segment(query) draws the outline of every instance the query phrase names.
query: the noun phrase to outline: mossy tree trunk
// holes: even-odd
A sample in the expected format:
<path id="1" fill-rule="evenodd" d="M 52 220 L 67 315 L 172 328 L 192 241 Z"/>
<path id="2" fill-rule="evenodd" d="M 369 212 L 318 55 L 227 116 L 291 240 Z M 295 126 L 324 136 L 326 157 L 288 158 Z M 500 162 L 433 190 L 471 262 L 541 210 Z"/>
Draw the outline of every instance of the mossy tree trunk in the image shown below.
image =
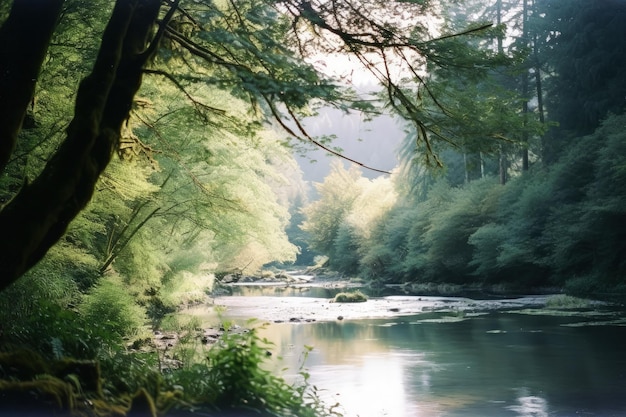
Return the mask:
<path id="1" fill-rule="evenodd" d="M 37 178 L 25 185 L 15 197 L 0 210 L 0 291 L 10 285 L 41 259 L 52 245 L 60 239 L 72 219 L 84 208 L 91 198 L 96 182 L 108 163 L 118 143 L 122 125 L 127 118 L 135 95 L 141 83 L 141 76 L 147 60 L 154 50 L 162 32 L 153 33 L 161 6 L 160 0 L 118 0 L 103 35 L 100 50 L 92 71 L 81 83 L 78 90 L 73 119 L 67 130 L 65 140 Z M 28 76 L 8 80 L 6 70 L 0 74 L 0 98 L 10 97 L 22 107 L 11 111 L 15 115 L 5 114 L 5 107 L 10 106 L 3 102 L 0 122 L 3 136 L 0 161 L 9 159 L 12 147 L 7 138 L 16 137 L 25 111 L 33 95 L 34 84 L 63 0 L 36 1 L 32 0 L 16 0 L 11 15 L 1 29 L 0 40 L 24 28 L 34 29 L 33 19 L 38 19 L 47 24 L 35 30 L 37 36 L 24 35 L 19 49 L 4 46 L 0 64 L 4 70 L 19 58 L 30 71 Z M 45 4 L 48 12 L 43 15 L 34 9 Z"/>

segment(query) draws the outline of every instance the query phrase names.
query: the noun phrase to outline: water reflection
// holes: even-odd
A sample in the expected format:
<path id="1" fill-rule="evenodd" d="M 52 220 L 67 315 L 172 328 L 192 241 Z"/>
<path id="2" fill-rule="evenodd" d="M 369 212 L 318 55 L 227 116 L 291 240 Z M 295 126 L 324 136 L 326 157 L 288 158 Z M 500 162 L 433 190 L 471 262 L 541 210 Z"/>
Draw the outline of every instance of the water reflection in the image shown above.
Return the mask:
<path id="1" fill-rule="evenodd" d="M 325 389 L 323 396 L 331 403 L 340 402 L 350 417 L 433 417 L 438 416 L 461 417 L 489 416 L 534 417 L 561 417 L 586 414 L 604 417 L 626 415 L 626 358 L 616 340 L 626 340 L 626 328 L 614 326 L 570 328 L 566 317 L 539 317 L 514 314 L 496 313 L 456 322 L 423 322 L 418 316 L 381 320 L 365 320 L 294 325 L 290 324 L 272 324 L 264 331 L 264 335 L 274 342 L 286 365 L 295 373 L 301 363 L 303 346 L 309 345 L 314 347 L 306 364 L 314 384 Z"/>
<path id="2" fill-rule="evenodd" d="M 379 354 L 359 357 L 350 364 L 331 367 L 324 366 L 316 367 L 312 370 L 312 377 L 319 382 L 320 387 L 332 387 L 332 391 L 327 392 L 327 398 L 332 398 L 341 404 L 347 414 L 348 410 L 351 415 L 360 415 L 400 416 L 415 415 L 411 411 L 411 405 L 405 385 L 405 366 L 403 358 L 393 354 Z M 375 399 L 375 401 L 368 401 L 368 399 Z"/>
<path id="3" fill-rule="evenodd" d="M 524 388 L 520 390 L 520 395 L 517 399 L 518 404 L 506 407 L 510 410 L 516 412 L 518 417 L 547 417 L 549 416 L 547 400 L 539 396 L 529 395 L 528 389 Z"/>

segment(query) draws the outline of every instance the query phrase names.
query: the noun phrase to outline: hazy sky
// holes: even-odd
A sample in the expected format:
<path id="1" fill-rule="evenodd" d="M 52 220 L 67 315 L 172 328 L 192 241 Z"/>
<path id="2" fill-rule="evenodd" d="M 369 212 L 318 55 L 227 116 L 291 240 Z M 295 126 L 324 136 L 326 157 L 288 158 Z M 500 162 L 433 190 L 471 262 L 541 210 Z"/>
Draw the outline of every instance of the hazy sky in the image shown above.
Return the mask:
<path id="1" fill-rule="evenodd" d="M 356 112 L 347 115 L 341 111 L 333 108 L 326 108 L 319 111 L 319 115 L 305 120 L 304 124 L 311 136 L 330 135 L 336 135 L 336 139 L 331 145 L 343 149 L 342 154 L 373 168 L 390 171 L 397 165 L 397 149 L 405 135 L 398 123 L 389 116 L 382 116 L 368 122 L 364 121 L 364 117 Z M 369 71 L 363 68 L 363 64 L 356 59 L 347 54 L 321 55 L 308 61 L 320 71 L 349 85 L 364 95 L 381 88 L 375 76 Z M 303 171 L 303 178 L 307 181 L 321 182 L 329 172 L 330 162 L 340 158 L 327 154 L 323 149 L 317 149 L 312 151 L 308 151 L 305 157 L 296 157 Z M 371 170 L 363 169 L 363 175 L 369 178 L 374 178 L 380 175 L 386 175 Z"/>
<path id="2" fill-rule="evenodd" d="M 344 155 L 374 168 L 390 171 L 397 165 L 397 158 L 396 153 L 401 141 L 405 135 L 400 126 L 390 116 L 381 116 L 369 122 L 364 121 L 362 115 L 355 113 L 346 115 L 338 109 L 328 108 L 320 111 L 318 116 L 306 120 L 306 126 L 312 136 L 335 134 L 337 138 L 332 145 L 342 148 Z M 312 151 L 308 151 L 305 157 L 297 157 L 304 174 L 304 179 L 310 181 L 321 182 L 329 171 L 330 162 L 339 158 L 335 156 L 330 156 L 320 148 Z M 363 170 L 363 175 L 369 178 L 374 178 L 382 174 L 369 170 Z M 318 162 L 310 162 L 314 159 Z"/>

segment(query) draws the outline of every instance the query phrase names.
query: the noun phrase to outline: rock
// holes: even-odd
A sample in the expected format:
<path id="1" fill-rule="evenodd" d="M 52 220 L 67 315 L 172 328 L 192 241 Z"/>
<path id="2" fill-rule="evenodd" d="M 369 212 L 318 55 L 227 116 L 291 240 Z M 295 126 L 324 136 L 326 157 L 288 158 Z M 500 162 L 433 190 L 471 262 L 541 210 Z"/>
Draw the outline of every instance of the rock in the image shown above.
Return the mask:
<path id="1" fill-rule="evenodd" d="M 340 321 L 344 319 L 344 317 L 340 315 L 340 316 L 337 317 L 337 320 L 341 320 Z"/>
<path id="2" fill-rule="evenodd" d="M 393 312 L 398 312 L 401 310 L 398 308 L 389 308 L 388 311 Z"/>
<path id="3" fill-rule="evenodd" d="M 238 281 L 240 277 L 239 277 L 234 274 L 228 274 L 224 276 L 221 281 L 223 283 L 231 283 L 236 282 Z"/>
<path id="4" fill-rule="evenodd" d="M 294 281 L 294 278 L 290 275 L 285 272 L 280 272 L 275 275 L 275 277 L 276 279 L 289 281 L 290 282 Z"/>

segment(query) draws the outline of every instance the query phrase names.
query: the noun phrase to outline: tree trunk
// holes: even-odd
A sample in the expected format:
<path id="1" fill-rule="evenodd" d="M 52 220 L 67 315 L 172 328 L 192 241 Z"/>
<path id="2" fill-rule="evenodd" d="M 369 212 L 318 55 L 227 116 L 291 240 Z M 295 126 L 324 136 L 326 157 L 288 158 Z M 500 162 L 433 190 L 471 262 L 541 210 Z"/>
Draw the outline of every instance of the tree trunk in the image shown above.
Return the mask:
<path id="1" fill-rule="evenodd" d="M 0 29 L 0 173 L 4 170 L 14 148 L 28 105 L 32 102 L 36 81 L 53 32 L 59 17 L 64 0 L 14 0 L 9 16 Z"/>
<path id="2" fill-rule="evenodd" d="M 529 154 L 528 150 L 529 142 L 528 126 L 529 108 L 528 104 L 529 102 L 529 76 L 528 69 L 524 65 L 522 76 L 522 95 L 523 99 L 522 108 L 523 120 L 522 143 L 522 171 L 526 172 L 529 168 Z M 528 0 L 524 0 L 523 5 L 522 29 L 523 31 L 522 38 L 524 46 L 528 46 Z"/>
<path id="3" fill-rule="evenodd" d="M 122 124 L 128 116 L 134 96 L 141 83 L 141 74 L 151 48 L 146 49 L 160 9 L 160 0 L 117 0 L 111 18 L 104 32 L 100 50 L 92 71 L 81 83 L 77 94 L 74 118 L 68 127 L 66 139 L 38 177 L 30 184 L 26 184 L 10 203 L 5 206 L 0 213 L 0 229 L 3 234 L 0 244 L 0 291 L 8 286 L 39 261 L 53 244 L 64 234 L 69 223 L 90 201 L 97 180 L 107 165 L 118 142 Z M 153 39 L 152 48 L 159 39 Z M 28 20 L 20 23 L 29 26 Z"/>
<path id="4" fill-rule="evenodd" d="M 502 0 L 497 0 L 496 3 L 496 22 L 499 27 L 502 23 Z M 504 54 L 503 41 L 503 36 L 504 35 L 500 34 L 497 37 L 497 48 L 498 54 Z"/>
<path id="5" fill-rule="evenodd" d="M 507 181 L 507 165 L 506 156 L 504 152 L 504 145 L 500 143 L 499 150 L 499 181 L 501 185 L 505 185 Z M 496 17 L 498 26 L 502 24 L 502 0 L 496 0 Z M 503 35 L 499 34 L 497 38 L 497 48 L 499 54 L 504 54 L 503 39 Z"/>
<path id="6" fill-rule="evenodd" d="M 541 73 L 541 64 L 539 56 L 538 36 L 535 30 L 533 33 L 533 43 L 532 47 L 533 53 L 533 60 L 535 80 L 535 86 L 537 98 L 537 108 L 539 120 L 541 124 L 545 124 L 545 114 L 543 100 L 543 91 Z M 544 164 L 549 164 L 549 158 L 546 154 L 546 142 L 545 144 L 546 137 L 545 132 L 541 139 L 541 156 Z M 536 8 L 536 2 L 533 2 L 533 14 L 537 13 Z"/>
<path id="7" fill-rule="evenodd" d="M 506 156 L 504 152 L 503 146 L 501 143 L 499 151 L 499 177 L 500 183 L 501 185 L 505 185 L 507 181 L 507 163 Z"/>

